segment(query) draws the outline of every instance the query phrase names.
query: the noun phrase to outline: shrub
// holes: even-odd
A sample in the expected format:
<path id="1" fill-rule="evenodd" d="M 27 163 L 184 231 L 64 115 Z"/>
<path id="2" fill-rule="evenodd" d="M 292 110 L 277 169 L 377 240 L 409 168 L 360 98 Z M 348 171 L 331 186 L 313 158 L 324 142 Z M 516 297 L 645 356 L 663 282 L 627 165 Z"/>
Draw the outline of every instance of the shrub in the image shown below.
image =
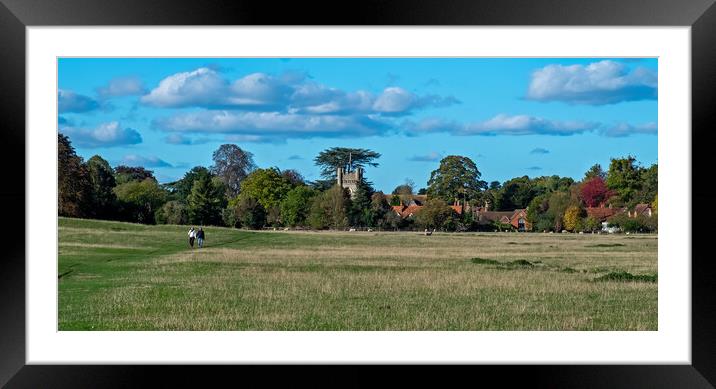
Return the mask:
<path id="1" fill-rule="evenodd" d="M 593 232 L 601 229 L 601 224 L 598 219 L 595 218 L 591 216 L 587 217 L 587 218 L 583 219 L 583 222 L 584 230 L 587 231 Z"/>
<path id="2" fill-rule="evenodd" d="M 563 217 L 564 225 L 565 229 L 572 231 L 580 231 L 582 228 L 582 218 L 585 212 L 581 207 L 575 206 L 570 206 L 565 212 Z"/>
<path id="3" fill-rule="evenodd" d="M 415 221 L 421 227 L 430 229 L 437 228 L 445 228 L 449 227 L 452 228 L 454 223 L 453 216 L 454 210 L 448 206 L 444 200 L 437 198 L 428 200 L 425 205 L 416 216 Z"/>
<path id="4" fill-rule="evenodd" d="M 479 258 L 472 258 L 470 261 L 475 264 L 484 264 L 495 265 L 500 264 L 500 262 L 496 260 Z"/>
<path id="5" fill-rule="evenodd" d="M 653 232 L 657 230 L 658 224 L 658 220 L 654 217 L 640 216 L 635 218 L 631 218 L 624 214 L 613 216 L 609 221 L 609 226 L 618 227 L 624 232 Z"/>
<path id="6" fill-rule="evenodd" d="M 229 205 L 228 207 L 222 210 L 222 220 L 225 226 L 232 227 L 236 228 L 240 226 L 239 220 L 236 214 L 236 206 Z"/>
<path id="7" fill-rule="evenodd" d="M 168 224 L 183 225 L 188 223 L 188 217 L 187 208 L 185 204 L 179 201 L 174 200 L 166 203 L 156 211 L 155 218 L 157 224 Z"/>

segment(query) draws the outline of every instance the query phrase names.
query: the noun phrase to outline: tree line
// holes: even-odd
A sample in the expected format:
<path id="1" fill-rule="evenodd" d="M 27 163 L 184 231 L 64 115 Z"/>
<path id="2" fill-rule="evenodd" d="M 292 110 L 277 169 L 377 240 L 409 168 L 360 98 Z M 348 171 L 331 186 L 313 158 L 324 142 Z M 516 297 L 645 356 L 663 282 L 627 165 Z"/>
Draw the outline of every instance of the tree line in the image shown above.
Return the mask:
<path id="1" fill-rule="evenodd" d="M 387 197 L 383 192 L 375 191 L 371 182 L 365 179 L 359 182 L 353 195 L 336 184 L 336 167 L 352 170 L 368 166 L 377 167 L 380 154 L 371 150 L 356 148 L 333 148 L 322 151 L 314 160 L 322 178 L 309 183 L 298 171 L 273 167 L 260 168 L 255 164 L 251 153 L 233 144 L 222 144 L 212 155 L 213 166 L 195 166 L 176 181 L 160 185 L 150 169 L 121 165 L 114 167 L 97 154 L 85 161 L 76 153 L 67 136 L 58 134 L 58 211 L 61 216 L 114 220 L 152 224 L 180 224 L 211 225 L 255 229 L 266 227 L 298 227 L 316 229 L 342 229 L 348 227 L 367 227 L 381 229 L 415 229 L 432 228 L 454 231 L 464 231 L 510 227 L 480 225 L 475 221 L 473 212 L 456 213 L 450 206 L 455 203 L 501 211 L 528 208 L 528 219 L 536 230 L 594 230 L 599 224 L 588 217 L 584 209 L 609 203 L 615 207 L 632 207 L 638 203 L 649 203 L 656 210 L 658 166 L 640 167 L 633 156 L 612 159 L 608 171 L 603 171 L 600 165 L 594 165 L 580 182 L 568 177 L 550 176 L 531 178 L 527 176 L 514 178 L 503 183 L 482 181 L 479 169 L 469 157 L 448 155 L 431 174 L 426 187 L 418 189 L 410 179 L 398 186 Z M 415 195 L 428 195 L 421 211 L 408 218 L 401 218 L 391 206 L 409 205 Z M 634 230 L 656 230 L 656 220 L 620 220 L 614 221 Z"/>

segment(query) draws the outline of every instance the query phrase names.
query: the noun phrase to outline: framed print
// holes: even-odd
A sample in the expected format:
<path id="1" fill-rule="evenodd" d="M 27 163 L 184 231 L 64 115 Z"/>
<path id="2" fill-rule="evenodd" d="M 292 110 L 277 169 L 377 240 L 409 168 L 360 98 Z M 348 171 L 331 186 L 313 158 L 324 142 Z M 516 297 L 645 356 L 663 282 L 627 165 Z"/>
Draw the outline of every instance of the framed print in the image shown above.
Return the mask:
<path id="1" fill-rule="evenodd" d="M 716 377 L 712 268 L 705 246 L 708 215 L 693 217 L 692 207 L 711 203 L 705 180 L 711 137 L 716 9 L 709 0 L 678 7 L 667 4 L 607 3 L 571 2 L 412 4 L 369 2 L 328 21 L 292 4 L 277 16 L 261 4 L 239 3 L 223 8 L 194 4 L 32 3 L 5 1 L 0 11 L 3 58 L 2 87 L 9 152 L 6 156 L 7 259 L 2 262 L 2 382 L 8 386 L 132 386 L 169 376 L 184 384 L 194 368 L 123 366 L 134 364 L 462 364 L 515 384 L 527 377 L 539 386 L 618 387 L 711 387 Z M 295 375 L 310 380 L 311 368 Z"/>

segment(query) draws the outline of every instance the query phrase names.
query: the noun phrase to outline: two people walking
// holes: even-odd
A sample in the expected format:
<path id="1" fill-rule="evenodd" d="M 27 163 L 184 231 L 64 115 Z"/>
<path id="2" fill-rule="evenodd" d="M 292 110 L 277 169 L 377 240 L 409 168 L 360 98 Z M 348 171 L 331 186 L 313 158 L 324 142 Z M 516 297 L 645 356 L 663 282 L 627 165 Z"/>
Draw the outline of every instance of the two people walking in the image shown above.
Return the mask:
<path id="1" fill-rule="evenodd" d="M 188 233 L 190 247 L 193 248 L 195 239 L 196 239 L 199 248 L 203 248 L 204 238 L 204 231 L 202 226 L 198 231 L 193 228 L 195 227 L 191 227 Z"/>

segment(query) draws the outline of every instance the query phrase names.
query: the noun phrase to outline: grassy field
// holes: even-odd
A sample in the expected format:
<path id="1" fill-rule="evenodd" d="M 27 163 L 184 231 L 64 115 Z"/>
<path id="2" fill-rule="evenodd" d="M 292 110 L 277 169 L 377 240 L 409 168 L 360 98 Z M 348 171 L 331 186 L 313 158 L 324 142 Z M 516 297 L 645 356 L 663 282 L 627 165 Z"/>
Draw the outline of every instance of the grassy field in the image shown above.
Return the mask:
<path id="1" fill-rule="evenodd" d="M 653 235 L 594 235 L 526 233 L 480 233 L 420 235 L 414 232 L 256 232 L 222 228 L 206 228 L 206 248 L 190 250 L 186 241 L 186 226 L 148 226 L 124 223 L 59 218 L 59 330 L 657 330 L 657 237 Z M 631 280 L 622 271 L 639 277 Z"/>

